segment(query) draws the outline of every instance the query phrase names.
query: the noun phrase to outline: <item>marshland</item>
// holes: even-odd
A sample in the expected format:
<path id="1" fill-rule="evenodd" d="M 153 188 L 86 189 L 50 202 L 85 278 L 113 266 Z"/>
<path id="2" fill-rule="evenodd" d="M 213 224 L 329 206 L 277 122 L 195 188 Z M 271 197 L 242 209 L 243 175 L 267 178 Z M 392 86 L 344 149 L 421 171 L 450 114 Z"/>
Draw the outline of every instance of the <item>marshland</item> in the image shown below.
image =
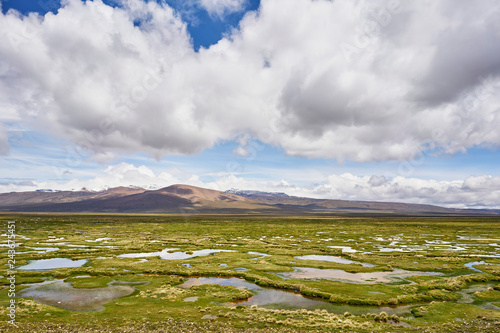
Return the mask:
<path id="1" fill-rule="evenodd" d="M 145 331 L 160 332 L 247 331 L 251 332 L 342 331 L 356 332 L 471 331 L 494 332 L 500 329 L 500 217 L 345 217 L 325 216 L 311 217 L 127 215 L 4 214 L 0 217 L 2 230 L 1 257 L 3 272 L 0 310 L 7 319 L 9 276 L 15 275 L 16 328 L 2 321 L 0 330 L 30 332 L 101 331 L 112 332 Z M 7 236 L 9 223 L 15 225 L 15 267 L 8 271 L 10 249 Z"/>

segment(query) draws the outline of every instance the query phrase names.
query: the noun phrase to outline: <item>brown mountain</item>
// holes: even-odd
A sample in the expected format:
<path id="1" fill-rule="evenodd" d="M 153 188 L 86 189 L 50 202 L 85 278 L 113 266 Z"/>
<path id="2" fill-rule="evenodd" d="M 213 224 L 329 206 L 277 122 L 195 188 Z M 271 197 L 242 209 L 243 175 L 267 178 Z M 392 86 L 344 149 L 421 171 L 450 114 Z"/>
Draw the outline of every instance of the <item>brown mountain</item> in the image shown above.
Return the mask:
<path id="1" fill-rule="evenodd" d="M 500 214 L 500 211 L 490 210 L 469 210 L 453 209 L 429 205 L 381 202 L 330 200 L 294 197 L 281 193 L 270 193 L 254 191 L 240 191 L 232 190 L 224 192 L 185 185 L 174 185 L 156 190 L 148 190 L 140 188 L 119 187 L 97 192 L 85 190 L 77 191 L 42 191 L 6 193 L 0 194 L 0 211 L 11 212 L 95 212 L 122 213 L 156 213 L 189 214 L 307 214 L 390 214 L 413 215 L 468 214 Z"/>

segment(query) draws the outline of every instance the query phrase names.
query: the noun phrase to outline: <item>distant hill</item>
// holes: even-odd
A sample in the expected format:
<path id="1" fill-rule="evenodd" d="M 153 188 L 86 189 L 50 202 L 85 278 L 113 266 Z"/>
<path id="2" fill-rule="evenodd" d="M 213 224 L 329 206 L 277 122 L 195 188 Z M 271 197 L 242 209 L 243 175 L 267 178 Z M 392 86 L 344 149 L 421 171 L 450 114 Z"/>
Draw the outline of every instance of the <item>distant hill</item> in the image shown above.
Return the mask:
<path id="1" fill-rule="evenodd" d="M 147 189 L 135 187 L 118 187 L 100 191 L 89 191 L 84 189 L 80 191 L 59 191 L 43 190 L 28 192 L 16 192 L 0 194 L 0 211 L 7 212 L 60 212 L 145 213 L 198 214 L 271 214 L 282 215 L 333 214 L 351 215 L 364 214 L 413 215 L 500 215 L 500 210 L 487 210 L 455 209 L 429 205 L 383 202 L 334 200 L 316 199 L 290 196 L 284 193 L 231 190 L 224 192 L 186 185 L 174 185 L 158 189 Z"/>

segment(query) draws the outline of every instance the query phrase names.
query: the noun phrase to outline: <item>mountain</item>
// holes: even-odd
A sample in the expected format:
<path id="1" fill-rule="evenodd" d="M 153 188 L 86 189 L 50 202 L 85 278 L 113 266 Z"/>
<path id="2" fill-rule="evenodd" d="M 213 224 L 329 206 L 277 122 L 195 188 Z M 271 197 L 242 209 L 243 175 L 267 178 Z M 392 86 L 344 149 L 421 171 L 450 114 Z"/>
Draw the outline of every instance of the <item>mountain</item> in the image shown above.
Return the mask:
<path id="1" fill-rule="evenodd" d="M 429 205 L 383 202 L 355 201 L 315 199 L 290 196 L 284 193 L 277 193 L 254 191 L 243 191 L 232 189 L 224 192 L 186 185 L 173 185 L 168 187 L 156 189 L 146 189 L 132 186 L 111 188 L 101 191 L 91 191 L 84 189 L 77 191 L 48 191 L 16 192 L 0 194 L 0 212 L 65 212 L 69 213 L 84 212 L 129 213 L 209 214 L 279 214 L 295 215 L 318 214 L 343 214 L 347 215 L 364 214 L 436 215 L 450 214 L 461 215 L 468 214 L 500 215 L 500 210 L 475 210 L 455 209 Z"/>

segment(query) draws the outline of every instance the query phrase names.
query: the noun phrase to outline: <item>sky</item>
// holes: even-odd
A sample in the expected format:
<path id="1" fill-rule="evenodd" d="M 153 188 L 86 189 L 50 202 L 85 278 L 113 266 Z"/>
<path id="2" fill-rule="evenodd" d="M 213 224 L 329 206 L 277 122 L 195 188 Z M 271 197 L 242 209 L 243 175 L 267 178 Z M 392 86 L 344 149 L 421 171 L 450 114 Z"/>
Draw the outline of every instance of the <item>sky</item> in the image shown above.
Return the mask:
<path id="1" fill-rule="evenodd" d="M 87 189 L 97 191 L 116 186 L 139 186 L 153 189 L 179 183 L 221 190 L 235 189 L 283 192 L 291 195 L 333 199 L 408 202 L 464 208 L 500 208 L 500 2 L 493 0 L 464 1 L 442 0 L 331 0 L 168 0 L 164 1 L 122 0 L 0 0 L 0 192 L 29 191 L 40 189 L 73 190 Z"/>

